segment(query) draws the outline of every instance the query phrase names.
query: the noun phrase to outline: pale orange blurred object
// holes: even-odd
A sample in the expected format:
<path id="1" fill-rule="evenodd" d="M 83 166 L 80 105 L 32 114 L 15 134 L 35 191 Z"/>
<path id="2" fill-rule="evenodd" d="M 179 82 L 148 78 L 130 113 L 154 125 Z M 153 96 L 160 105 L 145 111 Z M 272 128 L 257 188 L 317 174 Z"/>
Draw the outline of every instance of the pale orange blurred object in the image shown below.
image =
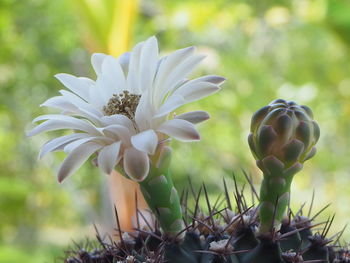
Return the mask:
<path id="1" fill-rule="evenodd" d="M 147 208 L 147 205 L 139 188 L 139 184 L 133 181 L 126 178 L 114 170 L 108 177 L 108 185 L 113 204 L 114 204 L 117 210 L 121 228 L 124 231 L 131 231 L 135 226 L 132 225 L 132 218 L 136 218 L 136 208 L 140 210 Z M 137 207 L 136 206 L 136 195 L 137 197 Z"/>

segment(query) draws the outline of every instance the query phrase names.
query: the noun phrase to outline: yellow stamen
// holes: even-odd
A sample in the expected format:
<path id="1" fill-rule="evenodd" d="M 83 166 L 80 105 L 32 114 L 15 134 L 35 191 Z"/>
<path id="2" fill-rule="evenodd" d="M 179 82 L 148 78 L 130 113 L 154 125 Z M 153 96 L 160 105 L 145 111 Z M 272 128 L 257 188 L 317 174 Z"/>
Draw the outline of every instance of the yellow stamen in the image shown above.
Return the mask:
<path id="1" fill-rule="evenodd" d="M 112 115 L 117 114 L 121 114 L 127 117 L 132 120 L 134 119 L 137 106 L 142 95 L 132 94 L 125 90 L 122 93 L 118 94 L 113 94 L 113 96 L 103 108 L 104 113 L 109 116 Z"/>

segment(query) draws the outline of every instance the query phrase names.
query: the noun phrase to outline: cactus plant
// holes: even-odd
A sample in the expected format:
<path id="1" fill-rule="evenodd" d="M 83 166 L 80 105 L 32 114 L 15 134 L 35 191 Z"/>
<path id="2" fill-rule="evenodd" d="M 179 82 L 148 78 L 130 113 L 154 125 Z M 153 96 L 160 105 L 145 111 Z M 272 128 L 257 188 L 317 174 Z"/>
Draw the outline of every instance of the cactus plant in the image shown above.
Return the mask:
<path id="1" fill-rule="evenodd" d="M 331 225 L 333 217 L 322 224 L 313 223 L 319 213 L 305 215 L 302 209 L 293 215 L 290 209 L 287 217 L 282 220 L 281 228 L 270 236 L 261 236 L 258 231 L 259 221 L 258 206 L 248 206 L 241 189 L 237 188 L 234 192 L 237 210 L 233 211 L 228 207 L 232 206 L 230 198 L 226 198 L 226 205 L 222 208 L 207 202 L 211 212 L 204 213 L 204 209 L 199 208 L 198 201 L 201 198 L 207 199 L 204 190 L 197 192 L 195 207 L 184 211 L 184 215 L 188 217 L 183 231 L 185 235 L 182 241 L 167 238 L 161 235 L 161 228 L 149 221 L 142 229 L 137 228 L 134 232 L 123 234 L 120 230 L 121 239 L 116 245 L 103 240 L 99 237 L 100 243 L 88 251 L 81 248 L 69 253 L 66 260 L 67 263 L 109 262 L 132 263 L 154 262 L 159 263 L 163 262 L 178 263 L 218 263 L 222 262 L 241 263 L 285 263 L 318 262 L 341 263 L 349 262 L 349 251 L 345 248 L 337 249 L 342 231 L 330 238 L 326 237 Z M 187 206 L 186 194 L 183 194 L 183 207 Z"/>
<path id="2" fill-rule="evenodd" d="M 288 206 L 291 181 L 294 175 L 302 169 L 302 164 L 316 153 L 315 145 L 319 137 L 319 129 L 317 124 L 313 119 L 311 110 L 305 106 L 300 106 L 293 102 L 287 102 L 283 100 L 276 100 L 255 113 L 252 119 L 251 132 L 249 136 L 249 144 L 258 166 L 264 174 L 259 197 L 250 179 L 245 173 L 253 195 L 259 202 L 258 206 L 254 204 L 248 205 L 244 191 L 237 186 L 236 179 L 232 192 L 224 180 L 225 205 L 220 202 L 210 203 L 205 185 L 194 196 L 194 207 L 188 208 L 188 192 L 184 191 L 181 196 L 184 228 L 174 236 L 162 235 L 162 230 L 157 223 L 147 222 L 143 227 L 137 226 L 133 233 L 124 233 L 118 228 L 120 239 L 118 243 L 105 242 L 98 236 L 99 244 L 90 252 L 80 249 L 69 254 L 66 263 L 114 262 L 139 263 L 144 262 L 195 263 L 217 263 L 221 262 L 238 263 L 286 263 L 317 262 L 340 263 L 350 262 L 350 252 L 346 247 L 340 248 L 339 240 L 344 230 L 329 238 L 326 237 L 332 224 L 334 216 L 322 223 L 316 224 L 315 219 L 326 207 L 312 216 L 313 194 L 309 212 L 305 214 L 302 206 L 295 214 Z M 200 198 L 205 198 L 207 209 L 202 209 L 199 205 Z M 154 215 L 158 220 L 165 214 L 159 213 Z M 235 210 L 231 201 L 233 192 L 235 202 Z M 138 217 L 143 216 L 141 212 Z"/>

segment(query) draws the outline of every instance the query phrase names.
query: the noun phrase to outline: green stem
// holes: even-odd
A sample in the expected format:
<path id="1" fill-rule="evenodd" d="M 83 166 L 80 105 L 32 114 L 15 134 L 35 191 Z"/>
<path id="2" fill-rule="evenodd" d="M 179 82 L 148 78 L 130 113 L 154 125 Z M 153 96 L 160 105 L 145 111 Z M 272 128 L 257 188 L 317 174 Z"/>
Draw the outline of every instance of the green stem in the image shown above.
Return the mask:
<path id="1" fill-rule="evenodd" d="M 174 186 L 169 169 L 170 157 L 171 152 L 167 152 L 160 162 L 160 165 L 151 167 L 150 173 L 144 181 L 140 182 L 141 191 L 148 205 L 157 218 L 165 235 L 172 237 L 176 236 L 181 231 L 185 228 L 183 223 L 181 207 L 179 197 L 177 191 Z M 182 238 L 181 234 L 178 238 Z"/>
<path id="2" fill-rule="evenodd" d="M 264 179 L 263 179 L 260 191 L 260 204 L 259 208 L 260 222 L 260 234 L 271 232 L 272 229 L 280 224 L 286 211 L 290 197 L 290 189 L 292 180 L 295 174 L 302 169 L 302 165 L 299 162 L 287 168 L 279 161 L 275 158 L 266 158 L 263 163 L 264 167 Z"/>
<path id="3" fill-rule="evenodd" d="M 291 180 L 287 180 L 282 176 L 278 176 L 274 175 L 270 177 L 264 175 L 260 191 L 260 211 L 259 209 L 260 217 L 260 232 L 265 233 L 270 232 L 274 226 L 278 225 L 281 221 L 284 215 L 289 201 Z"/>

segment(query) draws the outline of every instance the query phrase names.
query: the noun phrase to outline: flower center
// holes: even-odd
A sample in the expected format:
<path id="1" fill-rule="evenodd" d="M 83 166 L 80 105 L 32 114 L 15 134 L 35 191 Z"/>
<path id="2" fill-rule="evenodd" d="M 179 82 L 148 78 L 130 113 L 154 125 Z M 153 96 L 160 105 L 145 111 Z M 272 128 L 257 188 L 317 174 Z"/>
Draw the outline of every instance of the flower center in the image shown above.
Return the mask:
<path id="1" fill-rule="evenodd" d="M 133 120 L 135 116 L 135 112 L 140 99 L 141 95 L 132 94 L 125 90 L 122 93 L 118 94 L 113 94 L 112 98 L 108 101 L 107 105 L 103 107 L 103 110 L 105 114 L 109 116 L 112 115 L 117 114 L 121 114 L 127 117 L 131 120 Z"/>

